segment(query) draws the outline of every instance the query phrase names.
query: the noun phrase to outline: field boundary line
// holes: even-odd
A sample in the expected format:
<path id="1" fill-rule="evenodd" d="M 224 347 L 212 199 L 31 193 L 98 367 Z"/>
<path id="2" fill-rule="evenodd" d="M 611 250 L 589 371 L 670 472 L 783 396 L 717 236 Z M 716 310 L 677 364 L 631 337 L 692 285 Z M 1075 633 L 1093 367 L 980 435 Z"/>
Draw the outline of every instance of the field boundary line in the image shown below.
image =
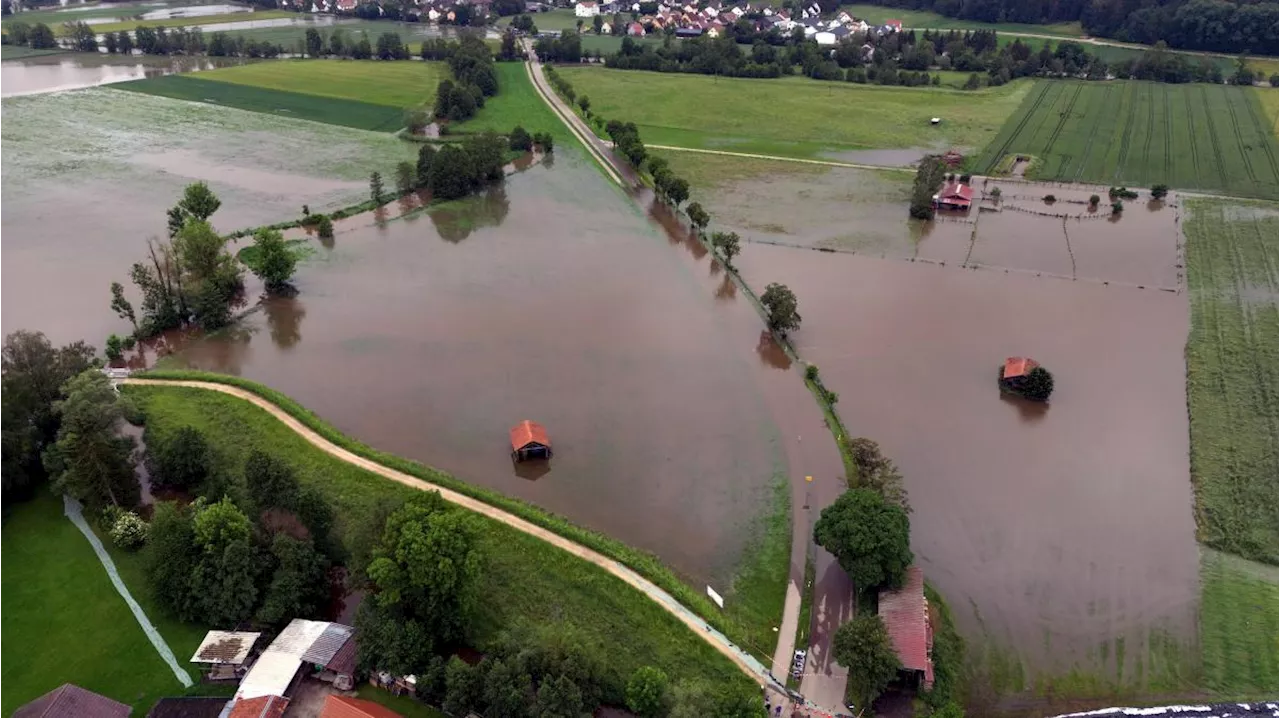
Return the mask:
<path id="1" fill-rule="evenodd" d="M 842 168 L 904 172 L 915 172 L 914 168 L 833 161 L 796 158 L 761 154 L 684 147 L 678 146 L 649 144 L 645 146 L 652 149 L 698 153 L 787 162 L 810 164 Z"/>
<path id="2" fill-rule="evenodd" d="M 175 677 L 184 688 L 193 687 L 193 682 L 189 674 L 178 664 L 175 656 L 165 640 L 133 597 L 121 578 L 112 559 L 97 536 L 88 525 L 83 516 L 81 504 L 69 495 L 63 494 L 64 514 L 84 536 L 102 565 L 115 589 L 123 599 L 163 662 L 171 669 Z"/>
<path id="3" fill-rule="evenodd" d="M 1270 151 L 1270 145 L 1275 133 L 1266 129 L 1262 119 L 1259 114 L 1260 110 L 1260 102 L 1256 98 L 1252 98 L 1256 101 L 1246 103 L 1248 113 L 1253 123 L 1258 136 L 1266 141 L 1268 145 L 1268 150 L 1266 153 L 1271 170 L 1271 176 L 1275 176 L 1280 170 L 1277 166 L 1276 152 Z"/>
<path id="4" fill-rule="evenodd" d="M 1000 146 L 988 163 L 979 168 L 984 174 L 990 173 L 1005 155 L 1013 141 L 1018 137 L 1029 120 L 1043 101 L 1051 86 L 1050 81 L 1040 80 L 1039 85 L 1039 92 L 1034 101 L 1030 103 L 1011 133 Z M 1028 97 L 1024 103 L 1032 98 Z M 1001 139 L 998 134 L 996 140 Z M 1013 121 L 1012 116 L 1008 122 Z"/>
<path id="5" fill-rule="evenodd" d="M 1120 150 L 1117 159 L 1116 168 L 1113 174 L 1113 181 L 1123 179 L 1122 173 L 1129 154 L 1129 148 L 1136 111 L 1137 90 L 1135 90 L 1132 103 L 1123 104 L 1127 111 L 1124 129 L 1120 137 Z"/>
<path id="6" fill-rule="evenodd" d="M 191 388 L 219 392 L 244 400 L 265 411 L 314 447 L 343 462 L 416 490 L 437 492 L 446 501 L 536 538 L 598 567 L 644 594 L 732 662 L 741 671 L 754 680 L 784 694 L 786 690 L 758 660 L 734 644 L 724 635 L 679 602 L 666 591 L 618 561 L 507 511 L 457 491 L 402 472 L 361 456 L 332 442 L 263 396 L 237 386 L 210 381 L 140 378 L 131 377 L 121 380 L 125 385 Z"/>

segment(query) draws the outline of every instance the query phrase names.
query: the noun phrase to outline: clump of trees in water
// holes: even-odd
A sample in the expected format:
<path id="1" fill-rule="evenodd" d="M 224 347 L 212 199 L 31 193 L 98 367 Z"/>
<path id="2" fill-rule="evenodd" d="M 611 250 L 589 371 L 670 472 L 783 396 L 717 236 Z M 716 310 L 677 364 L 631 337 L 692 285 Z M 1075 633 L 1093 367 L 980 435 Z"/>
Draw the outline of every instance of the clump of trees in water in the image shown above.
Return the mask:
<path id="1" fill-rule="evenodd" d="M 912 218 L 931 220 L 935 215 L 935 208 L 933 202 L 933 197 L 941 187 L 946 176 L 946 165 L 938 155 L 928 155 L 920 161 L 915 179 L 913 184 L 912 197 L 909 209 L 909 213 Z"/>

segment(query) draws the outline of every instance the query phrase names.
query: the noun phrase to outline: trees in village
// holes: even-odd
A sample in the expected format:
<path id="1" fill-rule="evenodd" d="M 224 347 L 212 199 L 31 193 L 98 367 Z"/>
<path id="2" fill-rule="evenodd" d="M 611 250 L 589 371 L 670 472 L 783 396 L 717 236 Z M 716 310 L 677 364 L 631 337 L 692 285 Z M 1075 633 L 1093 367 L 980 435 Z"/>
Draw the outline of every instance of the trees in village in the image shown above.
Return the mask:
<path id="1" fill-rule="evenodd" d="M 889 503 L 877 491 L 867 488 L 855 488 L 846 491 L 832 504 L 823 510 L 814 527 L 814 541 L 834 555 L 860 591 L 884 586 L 899 587 L 914 557 L 909 546 L 909 519 L 904 508 Z"/>
<path id="2" fill-rule="evenodd" d="M 56 441 L 63 415 L 54 409 L 54 404 L 61 396 L 62 387 L 70 380 L 93 365 L 95 349 L 81 341 L 56 348 L 43 333 L 20 330 L 6 335 L 0 353 L 0 460 L 2 461 L 3 503 L 7 505 L 27 497 L 48 475 L 42 457 L 44 451 Z"/>
<path id="3" fill-rule="evenodd" d="M 476 583 L 481 567 L 479 532 L 472 517 L 448 506 L 438 493 L 430 492 L 416 496 L 389 517 L 366 571 L 373 590 L 357 614 L 356 625 L 361 634 L 359 663 L 366 669 L 388 670 L 397 675 L 412 673 L 426 665 L 439 649 L 463 638 L 474 603 Z"/>
<path id="4" fill-rule="evenodd" d="M 896 676 L 901 664 L 883 622 L 879 616 L 874 614 L 859 614 L 839 626 L 832 639 L 832 658 L 850 670 L 848 678 L 851 690 L 857 698 L 856 707 L 867 709 Z"/>
<path id="5" fill-rule="evenodd" d="M 801 317 L 797 310 L 797 301 L 793 292 L 787 286 L 777 283 L 770 283 L 762 295 L 760 300 L 766 311 L 770 328 L 783 334 L 798 328 L 801 322 Z"/>
<path id="6" fill-rule="evenodd" d="M 96 369 L 86 369 L 68 381 L 62 388 L 63 399 L 54 403 L 53 408 L 60 420 L 56 440 L 44 455 L 44 462 L 56 490 L 74 497 L 93 510 L 112 505 L 128 509 L 138 505 L 141 488 L 136 476 L 132 454 L 134 443 L 132 438 L 121 436 L 116 429 L 123 416 L 121 400 L 104 374 Z"/>

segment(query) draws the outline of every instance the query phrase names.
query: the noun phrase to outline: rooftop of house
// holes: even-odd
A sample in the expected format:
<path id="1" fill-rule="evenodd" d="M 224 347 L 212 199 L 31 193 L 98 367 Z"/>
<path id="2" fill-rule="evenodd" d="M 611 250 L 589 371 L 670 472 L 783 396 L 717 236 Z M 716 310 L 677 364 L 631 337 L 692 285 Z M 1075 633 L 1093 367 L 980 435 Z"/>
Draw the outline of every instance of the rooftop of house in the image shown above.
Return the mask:
<path id="1" fill-rule="evenodd" d="M 1024 376 L 1032 372 L 1030 371 L 1040 365 L 1032 359 L 1023 357 L 1010 357 L 1006 359 L 1002 372 L 1002 377 L 1007 379 Z"/>
<path id="2" fill-rule="evenodd" d="M 878 613 L 883 621 L 895 650 L 904 668 L 924 672 L 926 684 L 932 684 L 933 668 L 929 653 L 931 645 L 931 632 L 928 616 L 928 604 L 924 594 L 924 573 L 919 567 L 911 566 L 907 568 L 903 586 L 895 590 L 881 590 L 879 598 Z"/>
<path id="3" fill-rule="evenodd" d="M 132 710 L 129 706 L 70 683 L 66 683 L 19 708 L 12 714 L 13 718 L 127 718 Z"/>

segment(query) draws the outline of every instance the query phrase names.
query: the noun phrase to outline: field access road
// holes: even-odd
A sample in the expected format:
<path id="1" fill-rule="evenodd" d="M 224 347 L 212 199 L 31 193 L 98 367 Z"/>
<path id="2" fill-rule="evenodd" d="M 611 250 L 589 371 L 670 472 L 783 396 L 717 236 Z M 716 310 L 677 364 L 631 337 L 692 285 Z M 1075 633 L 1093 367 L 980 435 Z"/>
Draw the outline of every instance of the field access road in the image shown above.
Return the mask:
<path id="1" fill-rule="evenodd" d="M 752 679 L 781 693 L 785 688 L 770 680 L 767 669 L 752 656 L 738 647 L 662 589 L 624 565 L 593 550 L 482 501 L 395 470 L 355 454 L 332 443 L 267 399 L 239 387 L 213 382 L 185 380 L 165 380 L 128 377 L 119 381 L 129 385 L 182 387 L 221 392 L 246 401 L 262 409 L 321 451 L 356 467 L 417 490 L 437 492 L 445 500 L 546 542 L 598 567 L 643 593 L 727 658 Z"/>
<path id="2" fill-rule="evenodd" d="M 812 545 L 812 521 L 817 512 L 834 501 L 843 488 L 843 462 L 821 414 L 807 392 L 797 392 L 798 399 L 806 402 L 805 410 L 795 413 L 808 419 L 786 432 L 797 434 L 795 442 L 790 442 L 786 452 L 791 479 L 793 540 L 789 577 L 770 676 L 774 681 L 785 680 L 791 666 L 805 575 L 805 559 L 810 550 L 817 550 L 815 592 L 808 661 L 801 682 L 801 691 L 810 707 L 831 715 L 847 713 L 843 699 L 848 673 L 830 657 L 830 638 L 840 623 L 851 617 L 853 609 L 853 587 L 847 576 L 830 555 Z M 526 40 L 527 69 L 535 87 L 545 103 L 555 112 L 612 179 L 631 191 L 639 183 L 634 171 L 615 155 L 607 143 L 596 136 L 585 123 L 549 86 L 531 42 Z M 859 167 L 853 164 L 810 160 L 794 161 Z M 804 476 L 815 476 L 813 484 L 804 480 Z M 871 169 L 889 169 L 875 166 L 866 166 Z"/>
<path id="3" fill-rule="evenodd" d="M 688 152 L 748 158 L 810 164 L 843 168 L 887 171 L 908 172 L 913 173 L 917 170 L 913 167 L 891 166 L 824 160 L 807 159 L 759 154 L 717 150 L 699 149 L 678 146 L 656 145 L 646 145 L 647 148 L 674 151 Z"/>

